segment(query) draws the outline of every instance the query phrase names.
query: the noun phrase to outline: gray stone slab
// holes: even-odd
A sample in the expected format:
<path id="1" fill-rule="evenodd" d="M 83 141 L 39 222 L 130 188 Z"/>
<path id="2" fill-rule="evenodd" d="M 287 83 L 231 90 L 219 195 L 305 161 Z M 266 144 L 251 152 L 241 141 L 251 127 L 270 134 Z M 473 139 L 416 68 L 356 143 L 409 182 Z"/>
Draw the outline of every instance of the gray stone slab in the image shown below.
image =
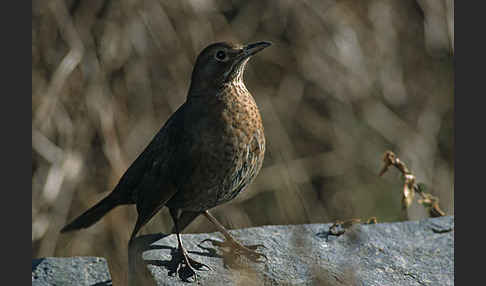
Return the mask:
<path id="1" fill-rule="evenodd" d="M 208 238 L 221 240 L 221 235 L 216 233 L 204 234 L 184 234 L 182 239 L 192 258 L 210 266 L 213 271 L 198 271 L 198 280 L 201 285 L 454 285 L 454 217 L 448 216 L 423 220 L 394 223 L 382 223 L 374 225 L 356 225 L 340 236 L 329 235 L 330 224 L 319 224 L 257 227 L 230 231 L 236 238 L 245 244 L 264 244 L 267 248 L 262 250 L 268 257 L 268 261 L 260 264 L 242 260 L 239 267 L 227 267 L 219 249 L 207 243 L 198 246 L 201 241 Z M 180 279 L 174 271 L 173 255 L 177 244 L 176 235 L 161 235 L 141 236 L 136 242 L 140 255 L 157 285 L 189 285 Z"/>
<path id="2" fill-rule="evenodd" d="M 107 285 L 112 285 L 111 278 L 106 260 L 104 258 L 94 257 L 68 257 L 64 258 L 60 257 L 45 257 L 47 258 L 32 259 L 32 285 L 38 286 L 55 285 L 94 285 L 98 286 Z"/>

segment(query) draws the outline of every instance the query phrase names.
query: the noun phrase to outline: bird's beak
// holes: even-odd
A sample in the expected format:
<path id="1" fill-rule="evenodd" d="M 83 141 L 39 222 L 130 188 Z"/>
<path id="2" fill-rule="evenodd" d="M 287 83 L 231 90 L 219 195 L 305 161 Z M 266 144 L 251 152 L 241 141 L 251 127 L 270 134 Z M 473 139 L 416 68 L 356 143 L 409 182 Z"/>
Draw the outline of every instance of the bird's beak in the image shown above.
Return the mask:
<path id="1" fill-rule="evenodd" d="M 247 45 L 243 47 L 242 52 L 242 57 L 245 58 L 249 57 L 271 45 L 272 45 L 272 43 L 264 41 L 259 42 L 253 43 Z"/>

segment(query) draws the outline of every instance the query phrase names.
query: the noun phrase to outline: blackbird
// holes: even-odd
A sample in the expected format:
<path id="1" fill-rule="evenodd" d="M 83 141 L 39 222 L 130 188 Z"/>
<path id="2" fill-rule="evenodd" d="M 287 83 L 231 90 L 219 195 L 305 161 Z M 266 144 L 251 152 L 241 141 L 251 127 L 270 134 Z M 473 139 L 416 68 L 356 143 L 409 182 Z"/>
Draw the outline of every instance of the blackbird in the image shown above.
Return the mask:
<path id="1" fill-rule="evenodd" d="M 262 245 L 245 246 L 236 241 L 223 226 L 207 210 L 233 199 L 252 182 L 260 170 L 264 159 L 265 145 L 264 131 L 260 114 L 255 101 L 243 82 L 243 74 L 249 58 L 256 53 L 271 45 L 271 43 L 263 41 L 245 45 L 241 45 L 225 42 L 214 43 L 206 47 L 198 56 L 192 73 L 191 82 L 186 101 L 170 117 L 145 149 L 126 171 L 112 192 L 98 203 L 63 228 L 61 232 L 87 228 L 102 218 L 108 211 L 120 205 L 136 204 L 138 217 L 130 238 L 129 247 L 139 231 L 162 207 L 168 206 L 174 225 L 173 232 L 177 234 L 179 258 L 178 268 L 184 267 L 193 275 L 203 267 L 209 267 L 190 258 L 182 243 L 180 232 L 201 214 L 208 218 L 226 238 L 225 243 L 212 241 L 216 245 L 230 246 L 236 254 L 243 255 L 255 261 L 267 256 L 256 251 L 257 247 Z"/>

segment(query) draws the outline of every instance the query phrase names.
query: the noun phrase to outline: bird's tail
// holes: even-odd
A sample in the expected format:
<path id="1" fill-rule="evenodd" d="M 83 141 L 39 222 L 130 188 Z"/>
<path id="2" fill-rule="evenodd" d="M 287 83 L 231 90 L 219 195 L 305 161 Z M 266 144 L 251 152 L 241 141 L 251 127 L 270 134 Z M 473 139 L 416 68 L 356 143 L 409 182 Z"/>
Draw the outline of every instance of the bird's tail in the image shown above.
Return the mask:
<path id="1" fill-rule="evenodd" d="M 60 232 L 62 233 L 83 228 L 86 228 L 92 225 L 98 221 L 108 212 L 115 207 L 122 204 L 115 192 L 112 193 L 99 202 L 94 206 L 86 211 L 78 217 L 73 221 L 62 228 Z"/>

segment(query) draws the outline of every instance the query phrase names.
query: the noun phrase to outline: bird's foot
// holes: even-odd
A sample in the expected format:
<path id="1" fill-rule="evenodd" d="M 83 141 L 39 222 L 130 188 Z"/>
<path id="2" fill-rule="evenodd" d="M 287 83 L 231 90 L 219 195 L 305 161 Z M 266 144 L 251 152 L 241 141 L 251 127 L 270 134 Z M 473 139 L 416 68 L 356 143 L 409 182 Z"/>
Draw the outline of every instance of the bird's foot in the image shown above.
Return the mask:
<path id="1" fill-rule="evenodd" d="M 264 244 L 250 245 L 246 246 L 233 239 L 227 239 L 224 241 L 219 241 L 211 239 L 204 239 L 200 244 L 206 242 L 210 242 L 213 246 L 230 249 L 224 254 L 229 254 L 233 256 L 244 256 L 250 260 L 254 262 L 263 262 L 261 258 L 268 260 L 267 256 L 262 253 L 255 251 L 259 248 L 265 248 Z"/>
<path id="2" fill-rule="evenodd" d="M 187 251 L 183 248 L 178 248 L 177 261 L 176 260 L 177 266 L 176 271 L 181 279 L 187 282 L 193 282 L 197 280 L 197 275 L 196 270 L 203 270 L 203 268 L 207 268 L 207 270 L 213 270 L 207 265 L 199 262 L 189 257 Z"/>

